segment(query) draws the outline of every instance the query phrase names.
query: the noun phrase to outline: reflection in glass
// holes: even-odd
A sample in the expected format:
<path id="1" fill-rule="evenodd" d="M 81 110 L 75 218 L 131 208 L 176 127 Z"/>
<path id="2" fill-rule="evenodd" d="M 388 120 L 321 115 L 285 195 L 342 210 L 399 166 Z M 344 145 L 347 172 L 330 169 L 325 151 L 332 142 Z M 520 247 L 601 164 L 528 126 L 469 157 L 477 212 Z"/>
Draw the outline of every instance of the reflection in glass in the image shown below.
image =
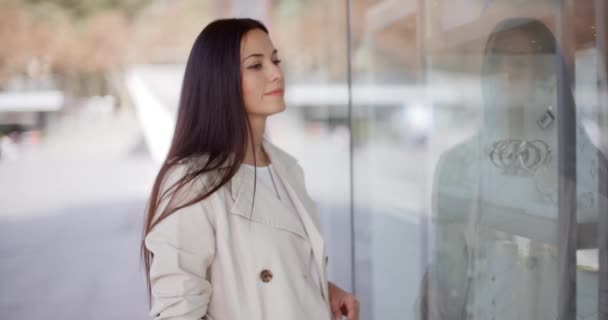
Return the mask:
<path id="1" fill-rule="evenodd" d="M 564 270 L 573 270 L 569 264 L 576 262 L 563 257 L 563 251 L 572 239 L 559 232 L 597 221 L 598 213 L 597 175 L 589 174 L 599 164 L 597 157 L 601 155 L 590 141 L 584 128 L 577 119 L 572 92 L 559 85 L 564 79 L 565 64 L 554 35 L 544 23 L 533 19 L 513 18 L 499 23 L 487 40 L 484 52 L 481 80 L 483 100 L 483 114 L 479 130 L 470 138 L 442 154 L 434 173 L 432 202 L 435 243 L 431 266 L 425 275 L 421 303 L 421 319 L 555 319 L 563 313 L 561 303 L 569 293 L 565 293 L 563 283 L 578 281 L 579 289 L 590 294 L 576 296 L 579 312 L 595 312 L 597 277 L 577 273 L 577 278 L 570 277 Z M 576 227 L 567 223 L 570 203 L 575 213 Z"/>

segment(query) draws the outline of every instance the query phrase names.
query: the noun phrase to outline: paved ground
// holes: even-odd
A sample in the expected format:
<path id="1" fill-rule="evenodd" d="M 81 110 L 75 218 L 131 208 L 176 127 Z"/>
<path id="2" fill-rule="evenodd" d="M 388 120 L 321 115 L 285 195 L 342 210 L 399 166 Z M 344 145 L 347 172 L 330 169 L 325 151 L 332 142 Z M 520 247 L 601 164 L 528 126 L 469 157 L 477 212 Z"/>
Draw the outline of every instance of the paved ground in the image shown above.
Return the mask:
<path id="1" fill-rule="evenodd" d="M 70 208 L 32 219 L 0 222 L 0 253 L 2 260 L 0 267 L 0 308 L 5 320 L 36 319 L 147 319 L 145 294 L 137 256 L 137 246 L 139 227 L 139 213 L 143 210 L 142 201 L 134 200 L 129 202 L 118 202 L 90 207 Z"/>
<path id="2" fill-rule="evenodd" d="M 130 113 L 119 115 L 82 113 L 68 115 L 53 120 L 50 126 L 54 129 L 43 141 L 43 145 L 25 150 L 18 161 L 0 162 L 0 261 L 0 309 L 4 320 L 40 319 L 147 319 L 147 309 L 143 279 L 138 258 L 138 244 L 142 217 L 147 189 L 153 177 L 154 165 L 142 146 L 136 118 Z"/>

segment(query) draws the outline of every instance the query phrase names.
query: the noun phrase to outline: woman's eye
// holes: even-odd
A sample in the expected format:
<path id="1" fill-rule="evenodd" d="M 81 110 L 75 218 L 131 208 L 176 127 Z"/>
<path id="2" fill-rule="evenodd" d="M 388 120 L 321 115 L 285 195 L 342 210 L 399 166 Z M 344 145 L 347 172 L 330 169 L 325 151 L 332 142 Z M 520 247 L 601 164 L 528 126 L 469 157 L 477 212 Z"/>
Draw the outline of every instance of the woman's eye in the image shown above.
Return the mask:
<path id="1" fill-rule="evenodd" d="M 255 69 L 256 70 L 261 68 L 263 66 L 259 63 L 254 65 L 253 65 L 247 68 L 251 69 Z"/>
<path id="2" fill-rule="evenodd" d="M 278 59 L 277 59 L 272 62 L 276 65 L 279 65 L 280 64 L 282 60 Z"/>

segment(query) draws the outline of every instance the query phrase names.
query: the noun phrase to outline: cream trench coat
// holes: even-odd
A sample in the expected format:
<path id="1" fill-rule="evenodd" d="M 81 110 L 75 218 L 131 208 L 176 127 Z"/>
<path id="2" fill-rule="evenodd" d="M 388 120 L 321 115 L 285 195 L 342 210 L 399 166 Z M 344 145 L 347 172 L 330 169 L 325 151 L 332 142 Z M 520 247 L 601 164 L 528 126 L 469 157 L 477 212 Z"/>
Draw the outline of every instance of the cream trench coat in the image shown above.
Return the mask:
<path id="1" fill-rule="evenodd" d="M 327 264 L 324 241 L 315 206 L 306 191 L 302 169 L 295 159 L 265 139 L 263 145 L 279 177 L 284 184 L 303 223 L 262 183 L 257 184 L 255 206 L 251 212 L 254 184 L 253 172 L 242 166 L 231 181 L 204 200 L 177 211 L 159 223 L 145 238 L 145 245 L 153 254 L 150 276 L 152 295 L 152 307 L 149 314 L 155 319 L 262 320 L 324 320 L 331 319 L 328 295 Z M 163 188 L 167 188 L 188 170 L 189 164 L 180 164 L 167 175 Z M 311 277 L 309 265 L 311 251 L 320 272 L 320 285 Z M 207 177 L 203 176 L 192 183 L 187 189 L 194 190 L 203 186 Z"/>

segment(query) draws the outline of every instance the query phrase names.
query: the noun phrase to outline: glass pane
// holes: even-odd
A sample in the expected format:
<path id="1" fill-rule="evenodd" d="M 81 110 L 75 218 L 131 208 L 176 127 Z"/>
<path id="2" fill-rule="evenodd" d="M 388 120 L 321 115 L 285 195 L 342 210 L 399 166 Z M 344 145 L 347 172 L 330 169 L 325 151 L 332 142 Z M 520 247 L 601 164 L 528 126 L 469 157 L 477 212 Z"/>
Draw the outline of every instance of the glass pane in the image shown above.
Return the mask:
<path id="1" fill-rule="evenodd" d="M 600 171 L 605 170 L 605 152 L 598 138 L 607 130 L 595 121 L 600 110 L 600 80 L 605 49 L 597 46 L 594 1 L 579 1 L 570 6 L 551 1 L 501 1 L 487 2 L 463 1 L 426 1 L 428 27 L 425 37 L 428 88 L 451 83 L 454 93 L 447 101 L 431 90 L 430 100 L 437 119 L 429 149 L 432 162 L 430 264 L 426 271 L 422 303 L 422 315 L 429 319 L 596 319 L 598 315 L 598 235 L 607 231 L 598 227 L 599 208 L 607 195 L 599 190 Z"/>
<path id="2" fill-rule="evenodd" d="M 417 51 L 416 1 L 351 1 L 352 63 L 353 67 L 352 98 L 353 171 L 355 234 L 355 285 L 357 295 L 362 302 L 361 319 L 413 319 L 421 272 L 421 219 L 425 210 L 425 193 L 427 145 L 433 118 L 432 110 L 424 102 L 424 88 L 418 84 L 419 66 Z"/>
<path id="3" fill-rule="evenodd" d="M 344 1 L 282 1 L 271 4 L 267 15 L 272 38 L 281 55 L 283 68 L 286 75 L 286 91 L 285 98 L 287 107 L 285 111 L 268 119 L 267 134 L 272 141 L 296 157 L 303 168 L 306 176 L 306 184 L 311 197 L 316 203 L 325 238 L 329 280 L 346 290 L 352 290 L 352 279 L 350 196 L 348 105 L 347 93 L 346 6 Z M 244 3 L 252 3 L 257 1 L 244 1 Z"/>
<path id="4" fill-rule="evenodd" d="M 368 318 L 429 319 L 602 319 L 600 281 L 606 282 L 606 259 L 598 261 L 598 252 L 606 252 L 606 218 L 599 214 L 606 212 L 606 119 L 606 47 L 606 9 L 603 1 L 487 1 L 467 0 L 369 1 L 351 1 L 351 30 L 353 42 L 352 131 L 354 141 L 355 281 L 358 296 L 363 300 L 363 316 Z"/>

